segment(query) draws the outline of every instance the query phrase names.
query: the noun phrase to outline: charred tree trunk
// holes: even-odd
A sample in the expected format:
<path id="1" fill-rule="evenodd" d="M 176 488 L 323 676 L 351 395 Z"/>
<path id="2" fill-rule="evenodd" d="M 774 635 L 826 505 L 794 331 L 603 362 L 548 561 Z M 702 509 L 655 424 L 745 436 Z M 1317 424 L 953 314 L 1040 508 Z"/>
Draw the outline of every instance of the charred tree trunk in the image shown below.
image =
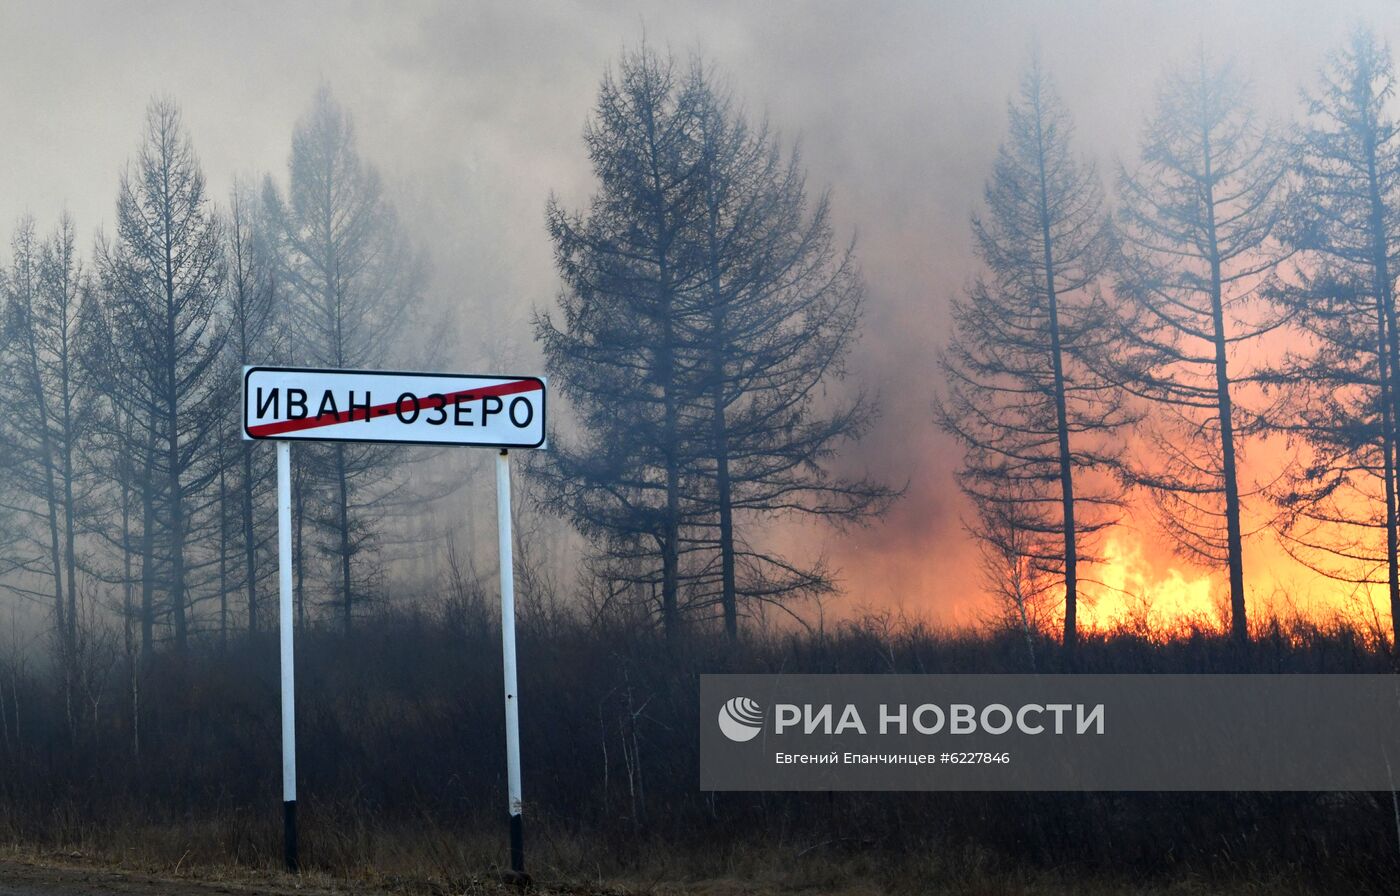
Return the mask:
<path id="1" fill-rule="evenodd" d="M 1400 646 L 1400 560 L 1397 556 L 1400 520 L 1397 514 L 1396 460 L 1395 427 L 1400 418 L 1400 390 L 1396 390 L 1395 376 L 1400 370 L 1400 334 L 1396 331 L 1397 323 L 1393 283 L 1389 271 L 1389 253 L 1385 220 L 1385 205 L 1380 192 L 1374 131 L 1368 128 L 1363 135 L 1363 151 L 1366 155 L 1368 214 L 1371 244 L 1373 287 L 1376 296 L 1381 344 L 1378 352 L 1382 411 L 1387 543 L 1387 584 L 1392 623 L 1392 644 Z"/>
<path id="2" fill-rule="evenodd" d="M 343 445 L 335 444 L 335 449 L 337 500 L 337 526 L 339 570 L 341 580 L 343 628 L 347 635 L 351 632 L 353 621 L 353 598 L 351 572 L 351 554 L 348 483 Z"/>
<path id="3" fill-rule="evenodd" d="M 228 491 L 226 479 L 226 467 L 224 455 L 224 447 L 222 443 L 219 448 L 218 494 L 217 503 L 219 515 L 218 542 L 219 622 L 219 642 L 221 651 L 226 650 L 228 637 L 228 571 L 227 567 L 228 549 Z"/>
<path id="4" fill-rule="evenodd" d="M 1203 202 L 1206 231 L 1206 250 L 1210 265 L 1210 291 L 1214 365 L 1220 434 L 1221 464 L 1225 501 L 1227 560 L 1231 614 L 1231 638 L 1239 647 L 1249 642 L 1242 568 L 1242 531 L 1231 388 L 1227 352 L 1228 341 L 1224 322 L 1221 261 L 1216 236 L 1216 217 L 1212 167 L 1213 163 L 1209 131 L 1203 128 L 1202 138 L 1205 181 Z"/>
<path id="5" fill-rule="evenodd" d="M 1078 559 L 1075 520 L 1075 500 L 1063 357 L 1055 274 L 1054 245 L 1048 187 L 1046 176 L 1044 138 L 1042 116 L 1036 115 L 1036 126 L 1040 224 L 1043 249 L 1044 274 L 1055 411 L 1059 482 L 1061 494 L 1064 577 L 1065 592 L 1063 642 L 1067 663 L 1073 668 L 1077 641 Z"/>
<path id="6" fill-rule="evenodd" d="M 154 654 L 154 629 L 155 615 L 154 600 L 155 584 L 156 482 L 152 474 L 155 453 L 154 440 L 154 429 L 148 432 L 144 455 L 145 480 L 141 488 L 142 513 L 141 564 L 142 585 L 141 600 L 141 652 L 143 661 L 149 661 Z"/>
<path id="7" fill-rule="evenodd" d="M 1395 421 L 1392 394 L 1394 390 L 1393 371 L 1390 363 L 1389 334 L 1385 304 L 1379 293 L 1376 306 L 1378 343 L 1377 362 L 1382 422 L 1382 459 L 1384 487 L 1388 594 L 1392 618 L 1392 645 L 1400 643 L 1400 589 L 1400 567 L 1397 563 L 1397 521 L 1395 469 Z"/>
<path id="8" fill-rule="evenodd" d="M 716 499 L 718 506 L 719 543 L 721 567 L 721 595 L 724 626 L 726 635 L 731 641 L 738 638 L 737 590 L 735 560 L 732 484 L 730 478 L 728 441 L 723 385 L 715 385 L 713 392 L 712 423 L 716 470 Z"/>
<path id="9" fill-rule="evenodd" d="M 243 478 L 241 492 L 241 516 L 244 556 L 246 597 L 248 618 L 248 631 L 251 637 L 258 633 L 258 609 L 256 569 L 257 563 L 257 546 L 255 530 L 253 504 L 253 481 L 251 444 L 246 441 L 241 445 Z"/>

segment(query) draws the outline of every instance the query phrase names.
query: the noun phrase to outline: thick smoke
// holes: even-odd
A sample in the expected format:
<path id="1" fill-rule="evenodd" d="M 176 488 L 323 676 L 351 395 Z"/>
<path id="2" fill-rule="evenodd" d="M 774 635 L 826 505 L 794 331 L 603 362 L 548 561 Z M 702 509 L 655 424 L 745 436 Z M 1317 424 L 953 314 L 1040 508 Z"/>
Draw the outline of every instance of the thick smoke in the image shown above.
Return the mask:
<path id="1" fill-rule="evenodd" d="M 711 57 L 753 114 L 765 114 L 788 140 L 800 139 L 813 187 L 831 187 L 839 226 L 856 236 L 869 291 L 865 336 L 852 361 L 851 382 L 883 400 L 881 424 L 842 463 L 909 486 L 907 495 L 883 521 L 867 529 L 811 538 L 811 528 L 774 535 L 843 569 L 848 606 L 892 607 L 962 619 L 973 611 L 972 551 L 961 528 L 955 450 L 931 425 L 933 355 L 947 332 L 946 305 L 975 271 L 967 225 L 1002 132 L 1005 101 L 1033 45 L 1037 45 L 1079 124 L 1078 147 L 1096 156 L 1105 177 L 1130 156 L 1158 74 L 1202 45 L 1239 57 L 1267 114 L 1292 112 L 1297 89 L 1356 21 L 1368 20 L 1385 34 L 1394 12 L 1385 2 L 1334 4 L 1259 2 L 1213 3 L 828 4 L 780 6 L 753 3 L 597 4 L 430 3 L 230 7 L 223 4 L 151 4 L 135 12 L 91 4 L 63 9 L 11 6 L 0 14 L 0 150 L 0 221 L 31 211 L 45 232 L 66 207 L 86 240 L 98 228 L 111 232 L 118 173 L 136 147 L 143 111 L 151 95 L 170 95 L 181 104 L 215 197 L 226 197 L 234 174 L 285 174 L 290 128 L 319 85 L 328 82 L 355 116 L 364 154 L 384 171 L 406 226 L 433 259 L 432 302 L 457 322 L 442 362 L 449 368 L 531 370 L 539 363 L 527 326 L 531 309 L 551 303 L 557 286 L 542 210 L 551 190 L 570 208 L 584 204 L 592 187 L 580 137 L 600 77 L 621 46 L 641 41 Z M 489 495 L 439 507 L 438 528 L 490 510 Z"/>

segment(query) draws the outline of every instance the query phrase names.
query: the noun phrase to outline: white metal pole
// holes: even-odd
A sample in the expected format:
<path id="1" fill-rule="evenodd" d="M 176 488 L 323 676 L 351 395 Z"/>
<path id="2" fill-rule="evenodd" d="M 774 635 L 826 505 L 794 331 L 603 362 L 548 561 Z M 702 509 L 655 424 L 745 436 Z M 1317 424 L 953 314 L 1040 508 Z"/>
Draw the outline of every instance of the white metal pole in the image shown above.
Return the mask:
<path id="1" fill-rule="evenodd" d="M 510 833 L 511 868 L 515 873 L 524 874 L 521 781 L 519 743 L 519 715 L 517 683 L 513 570 L 512 519 L 509 453 L 503 449 L 499 453 L 496 466 L 499 555 L 507 759 L 508 801 Z"/>
<path id="2" fill-rule="evenodd" d="M 276 446 L 277 458 L 277 488 L 279 579 L 280 602 L 279 607 L 283 794 L 284 814 L 284 854 L 287 870 L 297 872 L 296 774 L 294 675 L 294 626 L 293 603 L 290 441 L 278 441 Z"/>

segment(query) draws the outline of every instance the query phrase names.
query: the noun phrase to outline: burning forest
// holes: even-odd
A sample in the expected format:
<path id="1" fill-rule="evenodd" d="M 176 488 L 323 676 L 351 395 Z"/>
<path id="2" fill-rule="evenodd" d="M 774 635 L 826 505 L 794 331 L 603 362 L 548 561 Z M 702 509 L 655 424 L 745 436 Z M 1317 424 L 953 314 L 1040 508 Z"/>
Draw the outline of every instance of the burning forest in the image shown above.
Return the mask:
<path id="1" fill-rule="evenodd" d="M 536 884 L 620 892 L 639 880 L 740 881 L 825 892 L 872 879 L 886 891 L 1157 892 L 1183 867 L 1217 891 L 1386 891 L 1400 869 L 1393 793 L 1280 786 L 1275 792 L 893 793 L 706 787 L 707 676 L 1394 674 L 1400 642 L 1400 116 L 1391 9 L 1361 3 L 1336 11 L 1248 2 L 1220 8 L 1029 3 L 998 9 L 999 26 L 946 4 L 800 9 L 619 10 L 434 4 L 337 9 L 62 10 L 0 12 L 0 68 L 6 71 L 0 313 L 0 832 L 20 858 L 70 850 L 175 876 L 185 863 L 268 872 L 280 865 L 339 878 L 403 875 L 409 888 L 468 890 L 498 870 L 521 885 L 525 842 Z M 771 701 L 727 695 L 718 732 L 762 744 Z M 273 818 L 280 742 L 286 819 Z M 510 847 L 496 837 L 509 793 Z M 1110 737 L 1115 709 L 1091 702 Z"/>

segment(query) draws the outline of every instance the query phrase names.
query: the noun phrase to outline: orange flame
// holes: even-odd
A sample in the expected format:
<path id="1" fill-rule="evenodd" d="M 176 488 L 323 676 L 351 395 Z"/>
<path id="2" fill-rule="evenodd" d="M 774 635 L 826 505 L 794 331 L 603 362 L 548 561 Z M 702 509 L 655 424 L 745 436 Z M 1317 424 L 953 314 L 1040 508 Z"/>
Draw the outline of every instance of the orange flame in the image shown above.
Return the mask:
<path id="1" fill-rule="evenodd" d="M 1100 586 L 1091 590 L 1096 595 L 1085 602 L 1079 616 L 1087 628 L 1109 628 L 1121 625 L 1161 632 L 1172 630 L 1189 620 L 1208 620 L 1219 623 L 1216 577 L 1209 572 L 1193 569 L 1183 563 L 1163 560 L 1154 563 L 1146 555 L 1142 541 L 1125 532 L 1109 535 L 1102 547 L 1102 559 L 1094 576 Z"/>

